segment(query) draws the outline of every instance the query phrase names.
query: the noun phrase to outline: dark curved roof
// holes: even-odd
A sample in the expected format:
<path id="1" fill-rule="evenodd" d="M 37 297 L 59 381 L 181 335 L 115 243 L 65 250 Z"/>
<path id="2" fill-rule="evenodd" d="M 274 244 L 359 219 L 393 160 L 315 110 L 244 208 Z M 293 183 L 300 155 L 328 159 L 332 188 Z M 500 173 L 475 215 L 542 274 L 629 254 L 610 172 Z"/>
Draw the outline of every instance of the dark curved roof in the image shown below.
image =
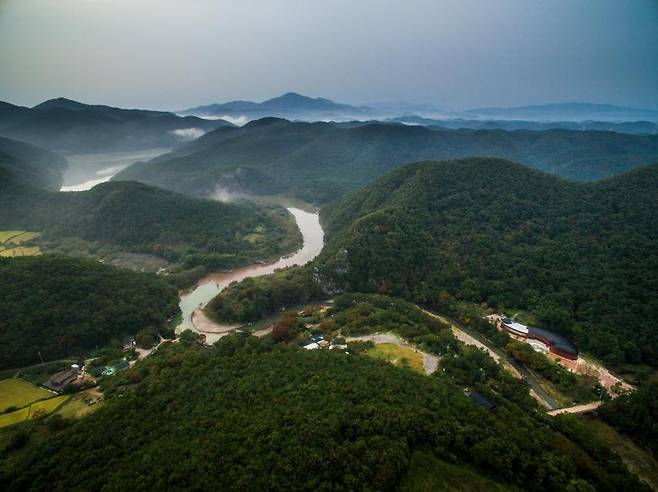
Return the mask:
<path id="1" fill-rule="evenodd" d="M 576 356 L 578 355 L 578 349 L 574 342 L 569 339 L 565 336 L 561 334 L 541 328 L 528 326 L 528 338 L 532 338 L 539 337 L 537 338 L 548 340 L 553 348 Z"/>

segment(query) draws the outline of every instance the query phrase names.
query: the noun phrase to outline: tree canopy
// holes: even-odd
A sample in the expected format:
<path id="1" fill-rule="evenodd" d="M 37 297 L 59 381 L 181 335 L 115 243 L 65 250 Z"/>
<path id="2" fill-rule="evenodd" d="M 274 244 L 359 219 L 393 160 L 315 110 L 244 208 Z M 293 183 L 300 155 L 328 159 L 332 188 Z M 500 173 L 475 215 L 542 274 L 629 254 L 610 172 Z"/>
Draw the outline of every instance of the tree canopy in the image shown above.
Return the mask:
<path id="1" fill-rule="evenodd" d="M 164 329 L 168 317 L 177 312 L 178 291 L 167 282 L 151 274 L 138 273 L 109 266 L 85 259 L 46 255 L 32 257 L 0 258 L 0 346 L 0 367 L 12 367 L 74 355 L 78 355 L 126 335 L 148 328 L 158 331 Z"/>
<path id="2" fill-rule="evenodd" d="M 239 334 L 224 337 L 214 349 L 201 349 L 194 343 L 163 344 L 157 354 L 115 378 L 106 386 L 107 401 L 95 413 L 60 430 L 40 430 L 40 422 L 26 424 L 34 440 L 15 452 L 9 445 L 0 456 L 0 486 L 5 490 L 148 490 L 246 490 L 393 490 L 419 470 L 409 466 L 417 452 L 427 453 L 430 470 L 436 465 L 450 482 L 461 476 L 465 487 L 488 482 L 531 490 L 642 490 L 642 486 L 600 442 L 576 422 L 555 420 L 524 410 L 502 396 L 495 411 L 488 414 L 464 395 L 463 389 L 447 378 L 423 376 L 367 357 L 332 351 L 308 351 Z"/>
<path id="3" fill-rule="evenodd" d="M 316 263 L 325 283 L 350 291 L 386 293 L 439 309 L 458 301 L 485 303 L 498 309 L 525 309 L 535 314 L 546 327 L 564 332 L 576 340 L 582 350 L 590 351 L 612 363 L 643 362 L 658 366 L 658 333 L 654 321 L 658 316 L 658 185 L 658 165 L 648 166 L 614 178 L 590 184 L 571 183 L 510 162 L 493 159 L 469 159 L 458 161 L 430 162 L 406 166 L 322 210 L 328 243 Z"/>

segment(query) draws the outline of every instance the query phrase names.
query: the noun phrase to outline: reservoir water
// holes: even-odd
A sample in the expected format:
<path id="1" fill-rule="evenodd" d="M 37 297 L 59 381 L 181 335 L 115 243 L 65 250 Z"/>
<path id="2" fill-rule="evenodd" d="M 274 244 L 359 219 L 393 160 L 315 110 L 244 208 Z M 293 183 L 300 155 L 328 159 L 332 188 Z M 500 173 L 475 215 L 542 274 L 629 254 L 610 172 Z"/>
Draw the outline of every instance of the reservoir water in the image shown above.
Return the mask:
<path id="1" fill-rule="evenodd" d="M 319 213 L 309 212 L 293 207 L 286 208 L 294 217 L 303 237 L 303 247 L 295 253 L 270 264 L 262 264 L 250 265 L 227 272 L 209 274 L 200 281 L 194 289 L 182 295 L 179 305 L 182 313 L 182 322 L 177 328 L 177 333 L 186 329 L 194 329 L 192 322 L 192 315 L 199 307 L 203 307 L 232 282 L 242 280 L 248 277 L 256 277 L 273 273 L 275 270 L 294 265 L 304 265 L 316 257 L 320 252 L 324 244 L 324 233 L 319 220 Z"/>

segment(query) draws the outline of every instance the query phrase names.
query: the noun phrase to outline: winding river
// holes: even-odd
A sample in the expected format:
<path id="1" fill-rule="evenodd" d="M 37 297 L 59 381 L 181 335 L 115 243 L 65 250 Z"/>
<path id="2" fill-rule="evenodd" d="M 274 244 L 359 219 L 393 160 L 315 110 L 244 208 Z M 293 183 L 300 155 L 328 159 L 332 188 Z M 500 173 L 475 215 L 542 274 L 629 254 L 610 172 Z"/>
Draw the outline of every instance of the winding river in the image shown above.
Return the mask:
<path id="1" fill-rule="evenodd" d="M 324 233 L 320 223 L 318 213 L 309 212 L 293 207 L 286 208 L 293 216 L 303 236 L 303 247 L 293 254 L 282 258 L 273 263 L 250 265 L 227 272 L 209 274 L 200 281 L 194 289 L 182 295 L 179 305 L 182 315 L 182 320 L 176 330 L 178 332 L 188 329 L 197 331 L 192 321 L 193 315 L 203 317 L 202 313 L 198 308 L 203 307 L 213 298 L 234 281 L 240 281 L 248 277 L 255 277 L 272 273 L 278 269 L 294 265 L 303 265 L 315 258 L 320 252 L 324 244 Z M 209 344 L 220 336 L 221 329 L 216 333 L 209 333 L 204 329 Z"/>

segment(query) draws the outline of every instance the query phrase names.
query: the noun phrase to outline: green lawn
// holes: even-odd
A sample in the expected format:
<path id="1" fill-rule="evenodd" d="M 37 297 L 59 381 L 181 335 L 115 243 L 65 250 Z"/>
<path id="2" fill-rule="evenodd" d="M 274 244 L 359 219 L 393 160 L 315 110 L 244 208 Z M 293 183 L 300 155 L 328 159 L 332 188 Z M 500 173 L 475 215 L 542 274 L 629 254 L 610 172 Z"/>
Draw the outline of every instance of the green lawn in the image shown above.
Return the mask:
<path id="1" fill-rule="evenodd" d="M 89 414 L 98 409 L 102 405 L 102 401 L 93 405 L 88 404 L 86 400 L 97 400 L 100 395 L 97 389 L 90 389 L 72 395 L 57 411 L 56 414 L 66 418 L 80 418 Z"/>
<path id="2" fill-rule="evenodd" d="M 412 349 L 398 346 L 394 344 L 385 343 L 379 344 L 366 352 L 367 356 L 386 361 L 396 366 L 409 368 L 424 375 L 423 354 Z"/>
<path id="3" fill-rule="evenodd" d="M 0 381 L 0 413 L 10 407 L 15 407 L 19 408 L 41 399 L 49 398 L 53 395 L 44 389 L 35 386 L 19 379 L 6 379 Z"/>

